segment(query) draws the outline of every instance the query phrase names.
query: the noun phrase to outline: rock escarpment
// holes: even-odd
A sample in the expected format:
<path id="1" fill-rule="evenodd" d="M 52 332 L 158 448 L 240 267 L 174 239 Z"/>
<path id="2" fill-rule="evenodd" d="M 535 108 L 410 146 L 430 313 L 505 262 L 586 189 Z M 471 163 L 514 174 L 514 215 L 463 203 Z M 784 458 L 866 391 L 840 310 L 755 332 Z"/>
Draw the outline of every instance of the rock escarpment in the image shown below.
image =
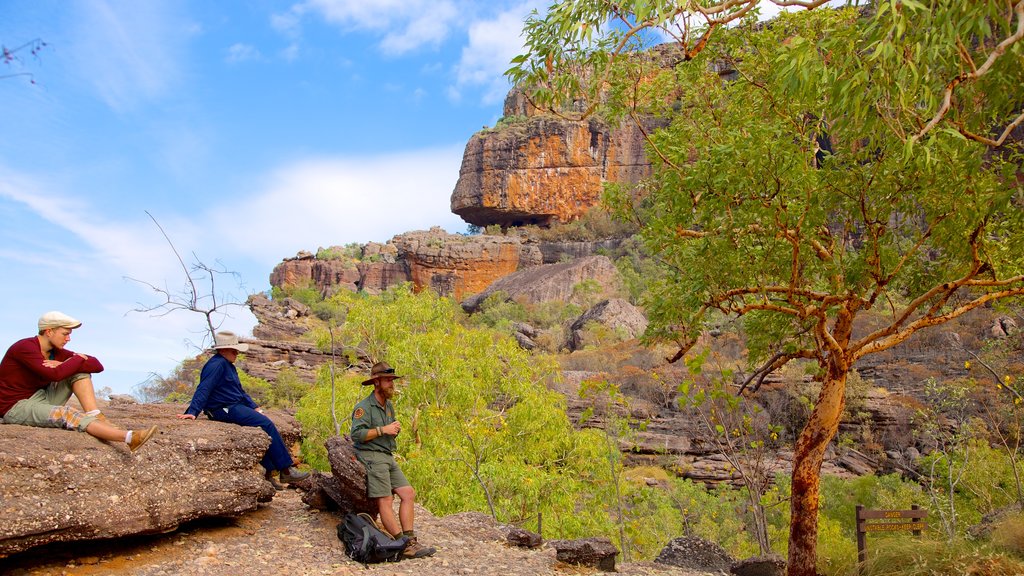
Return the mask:
<path id="1" fill-rule="evenodd" d="M 451 210 L 469 223 L 480 226 L 498 224 L 504 227 L 528 224 L 545 224 L 575 220 L 598 202 L 605 182 L 635 183 L 649 175 L 651 169 L 644 150 L 644 131 L 650 132 L 662 123 L 656 120 L 644 120 L 641 127 L 630 121 L 614 127 L 597 118 L 575 121 L 542 113 L 528 103 L 520 91 L 513 89 L 506 98 L 503 118 L 498 127 L 475 134 L 466 146 L 459 178 L 451 197 Z"/>
<path id="2" fill-rule="evenodd" d="M 48 543 L 111 538 L 168 531 L 185 522 L 205 517 L 233 516 L 256 509 L 258 502 L 271 499 L 275 491 L 264 479 L 259 462 L 270 441 L 262 430 L 209 421 L 204 416 L 195 421 L 177 419 L 185 405 L 125 405 L 105 407 L 104 412 L 114 424 L 134 430 L 158 424 L 160 432 L 133 455 L 123 443 L 106 443 L 80 432 L 5 424 L 0 426 L 0 471 L 0 558 Z M 289 445 L 298 441 L 299 432 L 292 417 L 277 411 L 268 412 Z"/>
<path id="3" fill-rule="evenodd" d="M 326 251 L 331 257 L 319 258 L 308 252 L 302 252 L 276 266 L 270 277 L 271 285 L 280 288 L 313 287 L 323 294 L 331 294 L 340 289 L 376 294 L 401 283 L 412 282 L 416 290 L 431 289 L 441 295 L 459 299 L 482 290 L 493 281 L 524 267 L 534 266 L 543 263 L 543 255 L 537 246 L 526 242 L 518 236 L 490 235 L 467 236 L 448 233 L 436 227 L 428 231 L 413 231 L 396 236 L 386 244 L 371 243 L 359 248 L 359 253 L 352 256 L 336 255 L 336 251 Z"/>
<path id="4" fill-rule="evenodd" d="M 522 269 L 592 256 L 599 252 L 612 253 L 618 249 L 623 240 L 542 242 L 530 239 L 523 234 L 468 236 L 448 233 L 438 227 L 427 231 L 416 231 L 397 235 L 385 244 L 371 243 L 352 249 L 353 256 L 340 255 L 341 249 L 322 250 L 319 255 L 304 251 L 279 263 L 270 275 L 271 286 L 284 289 L 309 287 L 324 295 L 335 294 L 338 290 L 361 291 L 377 294 L 403 282 L 412 282 L 416 290 L 430 289 L 441 295 L 459 300 L 482 291 L 495 280 Z M 278 340 L 301 335 L 303 310 L 301 305 L 292 304 L 287 316 L 279 316 L 262 319 L 254 334 L 258 339 Z"/>

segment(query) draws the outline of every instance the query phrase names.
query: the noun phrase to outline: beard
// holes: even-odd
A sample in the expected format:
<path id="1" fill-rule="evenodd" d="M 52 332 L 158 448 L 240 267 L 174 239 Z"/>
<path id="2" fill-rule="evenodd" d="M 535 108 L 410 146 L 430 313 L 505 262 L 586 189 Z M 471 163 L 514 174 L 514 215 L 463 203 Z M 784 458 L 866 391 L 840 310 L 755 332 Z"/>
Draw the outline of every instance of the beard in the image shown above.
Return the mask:
<path id="1" fill-rule="evenodd" d="M 395 394 L 395 390 L 394 387 L 388 387 L 386 388 L 382 386 L 379 389 L 380 396 L 384 398 L 385 400 L 389 400 L 393 398 Z"/>

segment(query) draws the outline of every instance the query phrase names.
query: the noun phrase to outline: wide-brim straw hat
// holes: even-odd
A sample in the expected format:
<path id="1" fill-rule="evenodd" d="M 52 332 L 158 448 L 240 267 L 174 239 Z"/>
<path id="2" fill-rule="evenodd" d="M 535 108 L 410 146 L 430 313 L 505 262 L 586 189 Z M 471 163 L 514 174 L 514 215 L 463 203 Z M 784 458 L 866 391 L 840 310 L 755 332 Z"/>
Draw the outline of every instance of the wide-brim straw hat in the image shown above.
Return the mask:
<path id="1" fill-rule="evenodd" d="M 222 331 L 215 334 L 215 342 L 213 348 L 214 350 L 227 349 L 233 349 L 239 352 L 244 352 L 248 350 L 249 345 L 245 343 L 240 343 L 238 337 L 234 332 L 226 331 Z"/>
<path id="2" fill-rule="evenodd" d="M 378 378 L 385 377 L 390 377 L 395 379 L 402 378 L 402 376 L 395 374 L 395 370 L 390 365 L 385 362 L 377 362 L 371 369 L 370 378 L 362 382 L 362 385 L 373 385 Z"/>

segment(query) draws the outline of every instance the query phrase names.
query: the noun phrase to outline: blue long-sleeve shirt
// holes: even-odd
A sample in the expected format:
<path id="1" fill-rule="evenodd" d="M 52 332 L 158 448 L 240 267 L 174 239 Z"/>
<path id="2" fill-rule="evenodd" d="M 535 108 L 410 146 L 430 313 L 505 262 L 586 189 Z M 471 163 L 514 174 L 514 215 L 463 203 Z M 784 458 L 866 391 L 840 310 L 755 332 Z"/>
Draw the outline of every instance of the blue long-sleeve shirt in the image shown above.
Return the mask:
<path id="1" fill-rule="evenodd" d="M 218 409 L 238 404 L 243 404 L 254 409 L 258 406 L 243 389 L 235 366 L 220 354 L 215 354 L 204 366 L 201 372 L 199 384 L 185 413 L 197 416 L 201 411 Z"/>

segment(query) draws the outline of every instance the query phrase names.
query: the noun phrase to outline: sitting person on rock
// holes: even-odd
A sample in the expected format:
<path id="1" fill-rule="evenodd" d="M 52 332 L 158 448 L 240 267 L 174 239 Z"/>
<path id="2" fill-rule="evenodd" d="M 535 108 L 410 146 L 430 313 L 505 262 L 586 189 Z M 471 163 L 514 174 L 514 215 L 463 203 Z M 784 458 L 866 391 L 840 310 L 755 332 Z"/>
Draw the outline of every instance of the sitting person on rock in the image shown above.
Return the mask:
<path id="1" fill-rule="evenodd" d="M 397 447 L 396 438 L 401 428 L 400 422 L 396 420 L 394 408 L 391 399 L 395 393 L 394 381 L 399 378 L 387 363 L 379 362 L 371 368 L 370 378 L 362 382 L 364 386 L 373 384 L 374 390 L 356 405 L 352 415 L 351 435 L 358 460 L 366 467 L 367 496 L 376 502 L 381 522 L 385 531 L 394 537 L 407 536 L 410 542 L 402 553 L 404 558 L 421 558 L 433 555 L 436 549 L 418 544 L 414 529 L 414 509 L 415 491 L 409 483 L 393 457 L 393 453 Z M 393 493 L 400 497 L 399 518 L 395 518 L 393 507 Z"/>
<path id="2" fill-rule="evenodd" d="M 0 413 L 3 423 L 42 427 L 63 428 L 85 432 L 101 440 L 125 442 L 131 452 L 135 452 L 155 434 L 156 426 L 143 430 L 121 430 L 110 423 L 97 407 L 92 375 L 104 369 L 97 358 L 65 349 L 73 330 L 80 327 L 82 323 L 67 315 L 57 311 L 44 313 L 37 322 L 38 335 L 15 342 L 7 351 L 0 363 Z M 78 399 L 82 411 L 66 405 L 72 394 Z"/>
<path id="3" fill-rule="evenodd" d="M 202 368 L 199 384 L 185 413 L 176 417 L 194 420 L 201 411 L 213 420 L 251 427 L 260 427 L 272 440 L 261 462 L 266 472 L 265 478 L 279 490 L 285 488 L 272 477 L 275 472 L 279 472 L 281 482 L 294 483 L 307 477 L 309 473 L 299 471 L 293 467 L 294 462 L 277 428 L 243 389 L 234 363 L 240 352 L 248 351 L 248 344 L 240 343 L 234 332 L 222 331 L 215 334 L 214 354 Z"/>

